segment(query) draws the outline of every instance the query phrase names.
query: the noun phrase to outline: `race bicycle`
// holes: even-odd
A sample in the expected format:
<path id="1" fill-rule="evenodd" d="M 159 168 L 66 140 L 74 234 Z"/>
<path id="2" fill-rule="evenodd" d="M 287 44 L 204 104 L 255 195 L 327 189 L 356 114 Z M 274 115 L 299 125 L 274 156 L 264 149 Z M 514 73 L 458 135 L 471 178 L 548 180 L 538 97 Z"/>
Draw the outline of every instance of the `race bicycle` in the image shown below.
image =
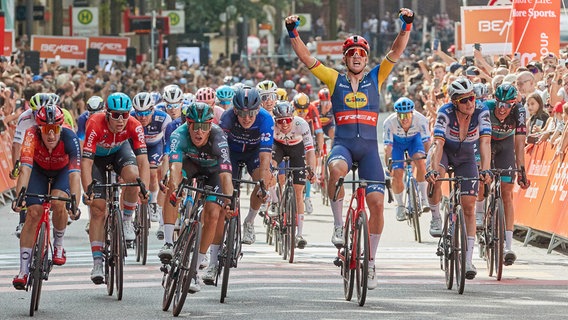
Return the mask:
<path id="1" fill-rule="evenodd" d="M 48 181 L 48 191 L 46 195 L 26 193 L 26 187 L 22 187 L 16 199 L 17 206 L 21 207 L 25 199 L 31 197 L 41 199 L 43 210 L 36 229 L 34 243 L 29 264 L 29 274 L 26 287 L 26 291 L 32 290 L 29 312 L 30 316 L 34 316 L 34 312 L 38 310 L 41 294 L 42 284 L 44 280 L 48 280 L 50 272 L 53 266 L 53 249 L 51 241 L 51 226 L 50 217 L 52 212 L 51 207 L 51 200 L 62 201 L 69 203 L 71 212 L 73 213 L 77 212 L 74 219 L 78 219 L 80 215 L 77 208 L 75 194 L 72 194 L 70 198 L 51 196 L 51 187 L 53 180 L 51 177 Z"/>

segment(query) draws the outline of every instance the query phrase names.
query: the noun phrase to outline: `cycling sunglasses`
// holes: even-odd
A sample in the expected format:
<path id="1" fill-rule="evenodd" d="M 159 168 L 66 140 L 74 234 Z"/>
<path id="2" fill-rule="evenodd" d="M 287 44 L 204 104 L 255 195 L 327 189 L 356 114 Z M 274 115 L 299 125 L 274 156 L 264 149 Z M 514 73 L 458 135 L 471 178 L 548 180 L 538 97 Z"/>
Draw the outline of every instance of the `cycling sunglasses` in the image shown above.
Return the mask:
<path id="1" fill-rule="evenodd" d="M 137 117 L 144 117 L 149 116 L 152 112 L 154 110 L 148 110 L 146 111 L 136 111 L 135 114 Z"/>
<path id="2" fill-rule="evenodd" d="M 256 116 L 259 112 L 259 109 L 253 110 L 241 110 L 235 109 L 236 115 L 239 117 L 243 118 L 248 117 L 252 117 Z"/>
<path id="3" fill-rule="evenodd" d="M 274 93 L 269 93 L 267 94 L 261 95 L 261 101 L 264 102 L 270 100 L 275 100 L 277 99 L 277 95 Z"/>
<path id="4" fill-rule="evenodd" d="M 166 104 L 166 109 L 176 109 L 180 107 L 181 107 L 181 103 L 175 103 L 173 104 Z"/>
<path id="5" fill-rule="evenodd" d="M 465 97 L 455 101 L 459 102 L 457 103 L 466 104 L 468 102 L 473 102 L 475 99 L 475 95 L 470 95 L 472 96 Z"/>
<path id="6" fill-rule="evenodd" d="M 410 112 L 408 113 L 397 113 L 398 118 L 401 120 L 407 119 L 411 118 L 411 114 Z"/>
<path id="7" fill-rule="evenodd" d="M 497 107 L 500 108 L 504 108 L 508 109 L 512 108 L 515 104 L 515 102 L 507 102 L 497 101 Z"/>
<path id="8" fill-rule="evenodd" d="M 111 119 L 116 120 L 125 120 L 129 118 L 130 114 L 127 112 L 120 112 L 110 111 L 112 112 L 107 112 L 107 114 Z"/>
<path id="9" fill-rule="evenodd" d="M 367 51 L 362 48 L 356 47 L 354 47 L 349 49 L 345 52 L 345 56 L 350 57 L 354 56 L 356 52 L 360 57 L 367 57 Z"/>
<path id="10" fill-rule="evenodd" d="M 196 122 L 192 122 L 192 130 L 195 132 L 201 130 L 205 132 L 210 130 L 212 125 L 211 124 L 210 122 L 204 122 L 200 123 Z"/>
<path id="11" fill-rule="evenodd" d="M 54 124 L 46 124 L 48 125 L 40 126 L 40 129 L 42 133 L 48 135 L 46 134 L 54 133 L 55 135 L 60 134 L 61 130 L 62 130 L 62 126 Z"/>
<path id="12" fill-rule="evenodd" d="M 290 117 L 286 117 L 288 118 L 282 118 L 276 119 L 276 123 L 280 125 L 286 124 L 290 124 L 291 123 L 293 119 Z"/>

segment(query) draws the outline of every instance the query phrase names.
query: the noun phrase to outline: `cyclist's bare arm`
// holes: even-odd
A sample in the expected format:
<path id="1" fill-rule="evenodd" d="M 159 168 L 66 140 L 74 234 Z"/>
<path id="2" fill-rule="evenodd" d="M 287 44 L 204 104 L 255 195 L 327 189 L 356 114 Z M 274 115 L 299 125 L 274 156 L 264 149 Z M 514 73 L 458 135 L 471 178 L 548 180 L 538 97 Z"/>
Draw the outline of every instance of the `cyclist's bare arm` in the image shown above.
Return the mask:
<path id="1" fill-rule="evenodd" d="M 316 58 L 312 57 L 307 47 L 301 38 L 299 36 L 291 39 L 292 47 L 299 59 L 309 68 L 313 67 L 316 62 Z M 286 23 L 292 23 L 299 20 L 299 16 L 290 16 L 285 19 Z"/>
<path id="2" fill-rule="evenodd" d="M 233 189 L 232 174 L 227 172 L 222 172 L 219 174 L 222 193 L 228 195 L 232 195 L 233 193 Z"/>
<path id="3" fill-rule="evenodd" d="M 174 192 L 176 191 L 178 186 L 182 179 L 182 173 L 181 175 L 183 164 L 182 162 L 172 162 L 170 166 L 170 178 L 168 183 L 168 187 L 170 192 Z"/>
<path id="4" fill-rule="evenodd" d="M 30 166 L 23 165 L 20 170 L 20 174 L 19 174 L 16 187 L 16 191 L 19 193 L 23 186 L 27 188 L 31 174 L 32 168 L 28 167 Z M 13 206 L 11 207 L 17 211 L 21 210 L 19 209 L 21 208 L 15 208 L 14 204 Z"/>
<path id="5" fill-rule="evenodd" d="M 77 203 L 79 202 L 81 194 L 81 174 L 79 171 L 69 172 L 69 181 L 71 194 L 75 194 L 76 199 Z"/>
<path id="6" fill-rule="evenodd" d="M 92 167 L 94 163 L 93 159 L 87 158 L 82 158 L 81 161 L 81 182 L 83 187 L 83 191 L 86 193 L 88 192 L 88 188 L 89 186 L 92 182 Z"/>
<path id="7" fill-rule="evenodd" d="M 145 186 L 150 186 L 150 166 L 147 154 L 140 154 L 136 156 L 136 159 L 138 167 L 140 177 Z"/>
<path id="8" fill-rule="evenodd" d="M 515 148 L 516 162 L 517 168 L 521 168 L 521 166 L 525 166 L 524 152 L 526 135 L 515 135 Z"/>

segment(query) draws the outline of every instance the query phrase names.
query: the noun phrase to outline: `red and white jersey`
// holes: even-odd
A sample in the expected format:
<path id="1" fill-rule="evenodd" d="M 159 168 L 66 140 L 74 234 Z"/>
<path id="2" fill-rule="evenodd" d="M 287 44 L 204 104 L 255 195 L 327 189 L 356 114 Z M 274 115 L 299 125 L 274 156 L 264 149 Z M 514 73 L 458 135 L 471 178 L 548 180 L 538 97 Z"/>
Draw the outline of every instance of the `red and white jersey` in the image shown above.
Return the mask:
<path id="1" fill-rule="evenodd" d="M 291 128 L 290 132 L 286 133 L 281 132 L 279 125 L 275 124 L 274 129 L 274 141 L 280 143 L 284 145 L 295 145 L 303 142 L 305 151 L 309 151 L 314 149 L 314 145 L 312 136 L 309 124 L 302 118 L 298 116 L 295 116 L 291 124 Z"/>

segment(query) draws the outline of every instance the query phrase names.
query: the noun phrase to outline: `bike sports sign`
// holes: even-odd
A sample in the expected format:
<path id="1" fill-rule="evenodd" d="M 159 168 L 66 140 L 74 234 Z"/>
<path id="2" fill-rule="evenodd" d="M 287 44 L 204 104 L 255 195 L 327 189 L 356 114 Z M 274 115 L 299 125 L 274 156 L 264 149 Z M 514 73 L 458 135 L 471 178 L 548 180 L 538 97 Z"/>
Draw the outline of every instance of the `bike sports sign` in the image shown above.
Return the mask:
<path id="1" fill-rule="evenodd" d="M 126 37 L 89 37 L 89 48 L 99 50 L 99 60 L 112 60 L 120 62 L 126 62 L 126 50 L 130 44 L 130 38 Z"/>

